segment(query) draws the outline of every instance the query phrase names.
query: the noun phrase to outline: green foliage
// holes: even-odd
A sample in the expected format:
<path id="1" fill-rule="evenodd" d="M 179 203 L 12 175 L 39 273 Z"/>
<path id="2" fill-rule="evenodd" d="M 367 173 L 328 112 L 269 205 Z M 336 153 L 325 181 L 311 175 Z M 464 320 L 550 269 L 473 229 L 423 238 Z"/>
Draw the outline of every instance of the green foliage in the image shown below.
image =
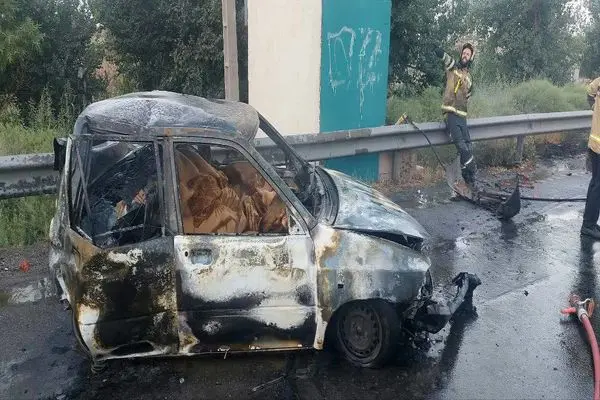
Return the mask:
<path id="1" fill-rule="evenodd" d="M 63 137 L 69 134 L 72 127 L 72 117 L 67 115 L 71 110 L 66 106 L 56 113 L 51 106 L 49 92 L 45 90 L 40 101 L 36 104 L 32 102 L 29 105 L 29 116 L 30 124 L 24 125 L 21 121 L 21 113 L 13 97 L 6 97 L 3 102 L 0 97 L 0 156 L 4 155 L 48 152 L 52 152 L 52 140 L 56 137 Z M 68 98 L 68 90 L 63 97 Z M 62 117 L 54 118 L 55 113 Z"/>
<path id="2" fill-rule="evenodd" d="M 53 127 L 58 126 L 58 122 L 50 118 L 52 114 L 48 106 L 49 96 L 47 91 L 42 101 L 38 104 L 32 106 L 36 120 L 34 120 L 36 128 L 22 126 L 19 117 L 20 113 L 15 101 L 6 100 L 0 103 L 0 156 L 5 155 L 46 152 L 52 152 L 52 138 L 63 135 L 61 131 Z M 56 196 L 36 196 L 30 197 L 4 200 L 0 200 L 0 248 L 6 246 L 28 245 L 47 237 L 50 221 L 55 209 L 54 200 Z M 40 125 L 46 122 L 46 126 Z"/>
<path id="3" fill-rule="evenodd" d="M 584 47 L 584 51 L 581 68 L 582 75 L 590 78 L 594 78 L 600 76 L 600 0 L 588 0 L 589 8 L 592 19 L 592 23 L 585 32 Z"/>
<path id="4" fill-rule="evenodd" d="M 19 107 L 18 108 L 16 97 L 13 95 L 4 95 L 0 97 L 0 124 L 13 125 L 21 125 L 22 123 L 21 115 Z"/>
<path id="5" fill-rule="evenodd" d="M 585 87 L 572 85 L 565 87 L 558 87 L 545 80 L 533 80 L 519 85 L 512 90 L 513 103 L 517 113 L 535 113 L 554 112 L 584 110 L 589 108 L 586 101 Z"/>
<path id="6" fill-rule="evenodd" d="M 223 37 L 222 33 L 221 0 L 209 0 L 198 2 L 187 0 L 168 1 L 164 0 L 90 0 L 91 7 L 97 20 L 102 24 L 108 34 L 107 42 L 114 55 L 120 71 L 127 79 L 128 83 L 135 83 L 136 89 L 145 90 L 161 89 L 212 97 L 224 97 Z M 241 99 L 247 99 L 247 36 L 243 22 L 243 0 L 238 0 L 237 25 Z"/>
<path id="7" fill-rule="evenodd" d="M 52 101 L 48 88 L 47 87 L 42 90 L 41 96 L 37 104 L 30 100 L 29 103 L 29 116 L 28 120 L 33 129 L 40 129 L 43 127 L 54 127 L 55 123 Z"/>
<path id="8" fill-rule="evenodd" d="M 102 83 L 99 79 L 95 78 L 94 73 L 102 58 L 102 52 L 91 43 L 96 30 L 95 23 L 85 6 L 86 3 L 79 0 L 8 0 L 14 5 L 15 15 L 19 16 L 35 25 L 41 37 L 39 43 L 30 37 L 22 36 L 20 40 L 27 41 L 40 50 L 36 52 L 28 52 L 28 57 L 21 62 L 9 64 L 4 73 L 0 74 L 0 92 L 15 94 L 22 110 L 32 100 L 37 103 L 45 89 L 49 95 L 53 106 L 56 110 L 67 85 L 77 99 L 76 104 L 80 108 L 103 90 Z M 0 41 L 0 50 L 3 47 Z"/>
<path id="9" fill-rule="evenodd" d="M 32 197 L 4 200 L 0 201 L 0 247 L 29 245 L 48 237 L 49 225 L 55 209 L 55 196 L 37 196 Z"/>
<path id="10" fill-rule="evenodd" d="M 477 61 L 480 65 L 475 74 L 477 82 L 482 82 L 491 79 L 501 79 L 513 83 L 539 78 L 546 78 L 556 84 L 565 84 L 571 80 L 574 68 L 580 62 L 581 52 L 574 46 L 577 44 L 569 30 L 571 19 L 567 6 L 568 0 L 484 0 L 474 4 L 474 10 L 471 16 L 471 27 L 483 44 Z"/>
<path id="11" fill-rule="evenodd" d="M 0 72 L 4 72 L 8 67 L 25 61 L 31 56 L 40 50 L 40 43 L 43 37 L 37 25 L 28 17 L 19 12 L 20 11 L 15 0 L 0 0 L 0 41 Z"/>
<path id="12" fill-rule="evenodd" d="M 60 136 L 64 136 L 63 132 L 56 129 L 48 128 L 32 129 L 34 128 L 27 128 L 21 125 L 4 124 L 0 123 L 0 156 L 4 155 L 21 154 L 44 152 L 52 152 L 52 139 Z"/>
<path id="13" fill-rule="evenodd" d="M 441 107 L 441 99 L 440 88 L 436 87 L 429 87 L 421 92 L 419 95 L 401 98 L 403 97 L 392 96 L 388 100 L 387 124 L 394 124 L 402 114 L 407 114 L 413 120 L 417 122 L 423 122 L 442 121 Z"/>

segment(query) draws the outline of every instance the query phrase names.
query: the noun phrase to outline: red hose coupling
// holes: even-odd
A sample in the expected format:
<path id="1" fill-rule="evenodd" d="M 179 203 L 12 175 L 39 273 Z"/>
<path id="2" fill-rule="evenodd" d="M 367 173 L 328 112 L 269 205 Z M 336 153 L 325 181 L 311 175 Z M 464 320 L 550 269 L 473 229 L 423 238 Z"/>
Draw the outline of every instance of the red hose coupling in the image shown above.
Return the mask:
<path id="1" fill-rule="evenodd" d="M 569 303 L 571 307 L 566 308 L 561 310 L 561 313 L 566 314 L 576 314 L 580 321 L 583 315 L 587 316 L 588 318 L 592 316 L 595 307 L 595 303 L 593 299 L 589 298 L 582 301 L 580 297 L 576 294 L 572 294 L 569 298 Z"/>

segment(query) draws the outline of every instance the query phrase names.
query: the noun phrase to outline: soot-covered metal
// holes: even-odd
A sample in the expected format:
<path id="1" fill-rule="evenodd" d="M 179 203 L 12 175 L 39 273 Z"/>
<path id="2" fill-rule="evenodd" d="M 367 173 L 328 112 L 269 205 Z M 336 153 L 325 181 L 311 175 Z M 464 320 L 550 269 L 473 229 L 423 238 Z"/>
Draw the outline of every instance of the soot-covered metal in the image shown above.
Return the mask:
<path id="1" fill-rule="evenodd" d="M 308 164 L 288 145 L 281 135 L 249 106 L 164 92 L 133 94 L 93 104 L 81 114 L 70 137 L 55 149 L 61 174 L 57 210 L 51 224 L 50 270 L 62 299 L 72 308 L 76 336 L 93 361 L 127 357 L 308 349 L 321 349 L 331 339 L 351 362 L 362 367 L 381 364 L 394 347 L 381 345 L 369 347 L 370 354 L 352 352 L 357 346 L 346 339 L 377 320 L 384 336 L 394 333 L 385 327 L 406 322 L 416 330 L 435 332 L 443 326 L 466 298 L 469 302 L 479 279 L 466 273 L 458 276 L 453 285 L 458 289 L 449 299 L 433 300 L 429 258 L 421 252 L 421 244 L 429 235 L 417 221 L 380 193 L 340 173 Z M 259 126 L 278 147 L 282 157 L 264 159 L 251 144 Z M 365 312 L 374 314 L 368 321 L 360 318 Z M 352 324 L 339 323 L 352 317 Z M 357 331 L 348 335 L 349 326 Z"/>

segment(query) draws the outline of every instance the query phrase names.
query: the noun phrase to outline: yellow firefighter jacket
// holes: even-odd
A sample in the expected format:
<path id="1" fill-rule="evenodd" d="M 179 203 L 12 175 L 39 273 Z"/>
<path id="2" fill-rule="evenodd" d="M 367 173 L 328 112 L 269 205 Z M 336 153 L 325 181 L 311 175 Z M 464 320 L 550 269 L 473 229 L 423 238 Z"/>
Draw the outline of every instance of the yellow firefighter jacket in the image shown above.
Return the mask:
<path id="1" fill-rule="evenodd" d="M 472 88 L 472 78 L 467 68 L 459 68 L 458 63 L 450 56 L 444 52 L 443 59 L 446 76 L 446 86 L 444 91 L 442 109 L 444 113 L 451 112 L 463 117 L 467 118 L 467 103 L 471 96 Z"/>
<path id="2" fill-rule="evenodd" d="M 600 76 L 590 83 L 587 89 L 588 96 L 595 98 L 593 109 L 592 125 L 588 143 L 588 147 L 593 151 L 598 154 L 600 154 Z"/>

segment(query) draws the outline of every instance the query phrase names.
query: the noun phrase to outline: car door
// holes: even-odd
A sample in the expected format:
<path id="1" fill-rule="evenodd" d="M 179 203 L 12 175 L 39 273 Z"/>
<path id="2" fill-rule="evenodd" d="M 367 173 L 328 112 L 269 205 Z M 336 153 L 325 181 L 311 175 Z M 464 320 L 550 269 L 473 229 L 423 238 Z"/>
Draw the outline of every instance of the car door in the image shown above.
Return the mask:
<path id="1" fill-rule="evenodd" d="M 179 345 L 176 309 L 173 236 L 165 226 L 162 209 L 163 177 L 155 157 L 160 157 L 159 144 L 150 141 L 106 142 L 95 146 L 93 141 L 76 140 L 70 158 L 70 226 L 66 233 L 65 251 L 73 264 L 60 267 L 62 278 L 67 287 L 74 312 L 76 333 L 95 358 L 113 358 L 177 353 Z M 146 191 L 139 204 L 133 200 L 141 187 Z M 119 215 L 115 201 L 123 200 Z M 131 180 L 136 174 L 144 177 L 139 181 Z"/>
<path id="2" fill-rule="evenodd" d="M 174 241 L 181 351 L 185 353 L 267 350 L 312 347 L 315 335 L 315 277 L 313 245 L 307 228 L 298 214 L 283 197 L 274 182 L 243 148 L 234 142 L 206 139 L 193 142 L 179 141 L 173 145 L 174 180 L 178 189 L 181 230 Z"/>

